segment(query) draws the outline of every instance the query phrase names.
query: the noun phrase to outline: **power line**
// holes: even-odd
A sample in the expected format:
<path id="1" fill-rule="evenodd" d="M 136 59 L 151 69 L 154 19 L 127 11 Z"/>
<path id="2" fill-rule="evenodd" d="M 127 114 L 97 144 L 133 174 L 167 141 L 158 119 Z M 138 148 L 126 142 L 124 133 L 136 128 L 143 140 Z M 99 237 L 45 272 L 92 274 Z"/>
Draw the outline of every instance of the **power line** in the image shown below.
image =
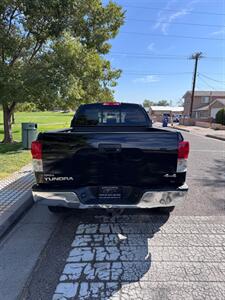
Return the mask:
<path id="1" fill-rule="evenodd" d="M 153 10 L 166 11 L 171 12 L 175 12 L 179 11 L 177 9 L 161 8 L 152 7 L 140 6 L 127 5 L 123 5 L 123 7 L 139 9 L 142 9 L 147 10 L 145 9 Z M 190 14 L 200 14 L 211 15 L 224 16 L 225 14 L 223 13 L 216 13 L 205 11 L 189 11 Z"/>
<path id="2" fill-rule="evenodd" d="M 199 73 L 198 75 L 198 79 L 199 79 L 208 87 L 214 90 L 215 90 L 217 89 L 209 84 L 208 83 L 208 82 L 203 79 L 203 78 L 199 76 Z"/>
<path id="3" fill-rule="evenodd" d="M 216 79 L 210 77 L 205 75 L 202 73 L 198 73 L 198 75 L 205 77 L 205 78 L 215 82 L 222 83 L 224 83 L 225 85 L 225 81 L 216 80 Z"/>
<path id="4" fill-rule="evenodd" d="M 117 56 L 125 56 L 142 58 L 155 59 L 163 59 L 182 60 L 186 60 L 188 59 L 188 55 L 174 54 L 157 55 L 151 54 L 142 53 L 128 52 L 118 51 L 114 51 L 110 52 L 110 55 Z M 204 56 L 203 58 L 213 60 L 225 60 L 225 57 L 208 57 Z"/>
<path id="5" fill-rule="evenodd" d="M 200 85 L 198 84 L 200 83 L 196 84 L 197 89 L 200 91 L 205 88 L 204 87 L 204 85 L 202 89 L 202 85 Z"/>
<path id="6" fill-rule="evenodd" d="M 122 72 L 131 75 L 155 75 L 162 76 L 179 75 L 188 75 L 194 73 L 190 71 L 176 72 L 153 72 L 149 71 L 147 72 L 143 70 L 136 70 L 122 69 Z M 220 75 L 224 75 L 224 73 L 211 73 L 209 74 Z M 201 76 L 203 76 L 203 74 L 198 72 L 197 74 Z M 224 81 L 219 81 L 217 82 L 225 83 Z M 209 78 L 208 76 L 207 78 Z M 205 76 L 206 78 L 206 75 Z"/>
<path id="7" fill-rule="evenodd" d="M 152 33 L 136 32 L 124 31 L 119 32 L 122 34 L 126 34 L 139 35 L 156 37 L 173 38 L 179 38 L 201 40 L 219 41 L 225 41 L 225 39 L 221 38 L 213 38 L 197 36 L 193 36 L 177 35 L 169 34 L 171 35 L 158 34 Z"/>
<path id="8" fill-rule="evenodd" d="M 211 60 L 225 60 L 225 57 L 203 57 Z"/>
<path id="9" fill-rule="evenodd" d="M 174 76 L 179 75 L 188 75 L 192 73 L 193 72 L 181 72 L 161 73 L 144 72 L 140 72 L 129 70 L 122 70 L 123 73 L 129 75 L 144 75 L 149 76 L 147 75 L 162 76 L 171 76 L 176 75 Z"/>
<path id="10" fill-rule="evenodd" d="M 216 90 L 221 89 L 225 89 L 225 82 L 224 85 L 220 83 L 219 86 L 217 82 L 217 87 L 214 87 L 206 81 L 204 77 L 201 76 L 201 74 L 198 74 L 198 78 L 206 84 L 207 86 L 212 88 Z"/>
<path id="11" fill-rule="evenodd" d="M 206 90 L 206 84 L 198 81 L 196 84 L 196 86 L 199 91 L 203 91 Z M 208 85 L 207 88 L 208 90 Z"/>
<path id="12" fill-rule="evenodd" d="M 216 75 L 220 75 L 224 76 L 225 74 L 225 72 L 217 73 L 213 73 L 209 72 L 211 73 L 205 73 L 203 74 L 208 74 L 213 75 L 211 74 Z"/>
<path id="13" fill-rule="evenodd" d="M 196 23 L 177 22 L 173 22 L 175 21 L 171 22 L 173 23 L 165 21 L 160 21 L 160 24 L 170 24 L 181 25 L 194 26 L 205 27 L 209 27 L 220 28 L 225 27 L 225 25 L 206 24 Z M 157 20 L 140 19 L 132 18 L 127 18 L 125 19 L 129 21 L 142 22 L 156 23 L 159 21 Z"/>
<path id="14" fill-rule="evenodd" d="M 117 51 L 111 51 L 113 52 L 109 52 L 112 53 L 122 55 L 132 55 L 139 56 L 156 57 L 170 57 L 174 58 L 172 57 L 179 58 L 187 58 L 188 56 L 189 55 L 173 54 L 160 54 L 158 55 L 146 53 L 137 52 L 133 52 Z"/>
<path id="15" fill-rule="evenodd" d="M 182 60 L 186 59 L 187 61 L 187 58 L 172 57 L 168 56 L 158 56 L 142 55 L 135 54 L 125 53 L 127 54 L 123 53 L 119 53 L 111 52 L 110 55 L 115 56 L 130 57 L 142 59 L 152 59 L 157 60 L 155 59 L 166 60 Z"/>

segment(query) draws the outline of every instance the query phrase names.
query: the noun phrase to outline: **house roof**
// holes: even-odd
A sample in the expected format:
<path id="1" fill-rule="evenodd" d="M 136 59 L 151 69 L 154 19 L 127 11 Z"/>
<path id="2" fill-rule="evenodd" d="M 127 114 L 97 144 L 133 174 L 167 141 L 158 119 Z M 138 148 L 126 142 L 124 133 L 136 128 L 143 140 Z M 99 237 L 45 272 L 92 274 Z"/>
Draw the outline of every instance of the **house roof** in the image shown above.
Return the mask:
<path id="1" fill-rule="evenodd" d="M 196 109 L 193 110 L 196 111 L 206 111 L 210 109 L 210 106 L 216 102 L 218 102 L 224 105 L 225 107 L 225 99 L 215 99 L 215 100 L 211 102 L 211 103 Z"/>
<path id="2" fill-rule="evenodd" d="M 214 96 L 212 97 L 220 96 L 225 97 L 225 91 L 195 91 L 195 96 Z M 184 95 L 183 97 L 184 99 L 187 95 L 192 93 L 192 91 L 187 91 Z"/>
<path id="3" fill-rule="evenodd" d="M 164 106 L 150 106 L 151 110 L 154 111 L 167 111 L 171 112 L 169 111 L 176 112 L 182 112 L 184 111 L 184 107 L 180 107 Z"/>
<path id="4" fill-rule="evenodd" d="M 195 111 L 205 111 L 209 110 L 210 106 L 211 105 L 206 105 L 199 108 L 195 109 L 192 110 Z"/>
<path id="5" fill-rule="evenodd" d="M 216 99 L 209 105 L 215 104 L 213 103 L 218 102 L 225 106 L 225 99 Z"/>

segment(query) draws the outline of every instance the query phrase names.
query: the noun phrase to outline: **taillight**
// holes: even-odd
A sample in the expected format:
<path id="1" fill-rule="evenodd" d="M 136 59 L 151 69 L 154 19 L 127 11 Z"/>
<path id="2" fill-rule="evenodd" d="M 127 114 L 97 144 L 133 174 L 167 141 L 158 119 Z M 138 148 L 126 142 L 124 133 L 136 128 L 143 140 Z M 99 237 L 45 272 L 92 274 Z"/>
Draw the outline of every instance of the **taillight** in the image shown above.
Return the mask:
<path id="1" fill-rule="evenodd" d="M 121 104 L 118 102 L 106 102 L 102 104 L 105 106 L 118 106 Z"/>
<path id="2" fill-rule="evenodd" d="M 179 142 L 178 149 L 178 153 L 177 168 L 176 172 L 179 173 L 185 173 L 187 170 L 187 160 L 189 153 L 189 142 L 187 141 L 181 141 L 183 142 Z"/>
<path id="3" fill-rule="evenodd" d="M 42 155 L 42 145 L 40 141 L 33 141 L 31 145 L 31 150 L 33 161 L 33 168 L 34 172 L 43 172 L 43 168 Z"/>
<path id="4" fill-rule="evenodd" d="M 187 159 L 189 154 L 189 142 L 187 141 L 181 141 L 183 142 L 179 142 L 178 149 L 178 159 Z"/>
<path id="5" fill-rule="evenodd" d="M 33 160 L 34 159 L 42 159 L 42 145 L 40 141 L 33 141 L 31 145 L 31 151 Z"/>

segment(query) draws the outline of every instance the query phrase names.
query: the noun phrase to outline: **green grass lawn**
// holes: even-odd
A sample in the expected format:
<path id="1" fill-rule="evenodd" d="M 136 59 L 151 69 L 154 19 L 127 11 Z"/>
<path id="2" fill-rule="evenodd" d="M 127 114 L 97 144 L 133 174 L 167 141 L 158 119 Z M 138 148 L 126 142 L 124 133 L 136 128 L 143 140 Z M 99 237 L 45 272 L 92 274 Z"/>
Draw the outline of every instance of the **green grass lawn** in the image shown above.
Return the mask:
<path id="1" fill-rule="evenodd" d="M 15 115 L 15 123 L 13 126 L 13 137 L 16 143 L 11 145 L 6 145 L 0 144 L 0 179 L 1 179 L 20 169 L 23 166 L 27 164 L 31 161 L 31 156 L 30 151 L 22 149 L 21 140 L 21 122 L 33 122 L 38 124 L 38 132 L 61 129 L 70 127 L 70 122 L 73 116 L 73 113 L 47 112 L 17 112 Z M 3 138 L 3 115 L 1 110 L 0 113 L 0 142 Z"/>

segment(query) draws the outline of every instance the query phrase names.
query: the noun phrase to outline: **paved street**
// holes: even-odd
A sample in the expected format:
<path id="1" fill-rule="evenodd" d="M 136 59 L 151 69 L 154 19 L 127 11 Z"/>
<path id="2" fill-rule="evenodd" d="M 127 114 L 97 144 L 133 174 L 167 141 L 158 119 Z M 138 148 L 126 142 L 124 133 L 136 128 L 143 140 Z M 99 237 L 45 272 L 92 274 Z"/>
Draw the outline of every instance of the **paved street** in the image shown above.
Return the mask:
<path id="1" fill-rule="evenodd" d="M 188 133 L 182 133 L 186 140 L 190 140 L 191 148 L 188 170 L 188 177 L 189 193 L 187 201 L 182 206 L 176 207 L 170 215 L 162 214 L 156 210 L 126 210 L 120 215 L 100 210 L 92 211 L 76 212 L 55 216 L 49 213 L 46 207 L 33 206 L 4 238 L 0 245 L 0 271 L 0 299 L 55 299 L 155 299 L 224 299 L 225 289 L 225 142 L 203 137 Z"/>
<path id="2" fill-rule="evenodd" d="M 225 142 L 212 139 L 205 137 L 201 137 L 197 135 L 181 132 L 185 139 L 190 141 L 191 151 L 189 157 L 188 165 L 187 182 L 189 186 L 189 193 L 187 201 L 184 205 L 175 209 L 174 214 L 177 215 L 225 215 Z"/>

